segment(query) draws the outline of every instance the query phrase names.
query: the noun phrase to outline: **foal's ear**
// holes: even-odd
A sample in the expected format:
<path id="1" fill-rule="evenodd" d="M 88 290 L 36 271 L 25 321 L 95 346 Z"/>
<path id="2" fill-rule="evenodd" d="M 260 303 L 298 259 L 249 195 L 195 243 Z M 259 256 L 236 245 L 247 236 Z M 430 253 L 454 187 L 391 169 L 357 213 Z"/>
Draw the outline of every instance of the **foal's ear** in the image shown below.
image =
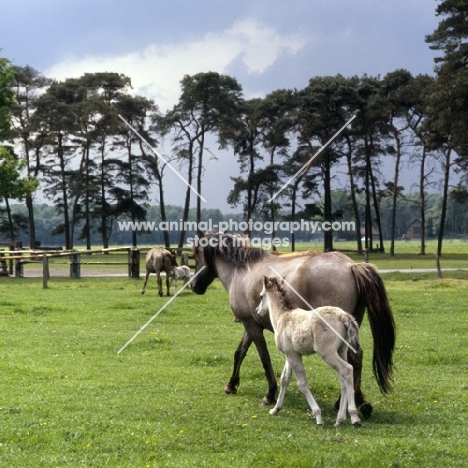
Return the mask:
<path id="1" fill-rule="evenodd" d="M 263 285 L 266 286 L 267 286 L 269 282 L 269 278 L 267 276 L 263 275 Z"/>

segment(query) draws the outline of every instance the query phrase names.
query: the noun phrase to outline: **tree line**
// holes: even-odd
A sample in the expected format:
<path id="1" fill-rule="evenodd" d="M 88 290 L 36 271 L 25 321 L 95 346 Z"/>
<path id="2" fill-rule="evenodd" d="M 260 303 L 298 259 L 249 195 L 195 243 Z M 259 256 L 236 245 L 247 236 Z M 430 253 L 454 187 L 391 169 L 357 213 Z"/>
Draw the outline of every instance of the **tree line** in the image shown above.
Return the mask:
<path id="1" fill-rule="evenodd" d="M 396 240 L 400 242 L 413 241 L 421 248 L 421 238 L 408 232 L 411 225 L 420 218 L 420 201 L 418 192 L 413 194 L 400 194 L 398 198 L 398 208 L 396 216 Z M 35 205 L 36 247 L 53 246 L 61 245 L 56 236 L 52 234 L 54 229 L 61 221 L 61 216 L 53 205 L 42 203 Z M 468 242 L 468 214 L 465 203 L 458 200 L 456 191 L 451 190 L 448 200 L 445 233 L 445 239 L 458 239 Z M 426 239 L 437 238 L 439 226 L 442 195 L 435 193 L 426 193 Z M 349 200 L 349 193 L 345 190 L 332 190 L 332 201 L 334 208 L 334 221 L 345 221 L 352 220 L 352 207 Z M 217 209 L 202 209 L 202 220 L 210 220 L 214 226 L 232 221 L 236 227 L 246 220 L 242 213 L 224 213 Z M 123 229 L 117 222 L 109 226 L 109 245 L 129 245 L 133 239 L 131 229 Z M 392 203 L 391 194 L 384 194 L 380 202 L 384 238 L 389 240 L 392 212 Z M 164 245 L 164 233 L 159 228 L 138 231 L 138 243 L 144 245 Z M 295 241 L 303 243 L 321 243 L 323 234 L 321 231 L 303 230 L 299 229 L 295 234 Z M 183 214 L 183 207 L 168 204 L 165 208 L 167 222 L 179 225 Z M 146 219 L 156 227 L 162 222 L 159 205 L 145 205 Z M 341 231 L 333 229 L 335 246 L 340 247 L 339 241 L 354 241 L 359 234 L 352 230 L 345 229 Z M 21 204 L 12 204 L 11 209 L 13 217 L 27 219 L 28 212 L 26 206 Z M 97 230 L 98 224 L 92 220 L 91 241 L 93 245 L 100 245 L 101 237 Z M 277 236 L 282 239 L 287 239 L 290 246 L 292 242 L 292 235 L 289 229 L 281 229 L 282 225 L 280 221 Z M 177 245 L 179 233 L 175 230 L 169 230 L 170 245 Z M 27 246 L 28 238 L 25 229 L 14 238 Z M 360 212 L 364 213 L 365 197 L 363 193 L 357 195 Z M 196 210 L 193 206 L 189 211 L 188 219 L 192 226 L 196 219 Z M 257 239 L 269 237 L 268 233 L 254 230 L 251 235 Z M 279 212 L 279 219 L 288 219 L 289 210 L 285 209 Z M 194 228 L 186 232 L 186 238 L 193 238 L 198 233 Z M 321 221 L 321 215 L 306 218 L 313 221 Z M 83 220 L 76 226 L 79 232 L 83 227 Z M 77 240 L 75 245 L 83 245 L 84 240 Z M 120 220 L 127 226 L 126 220 Z"/>
<path id="2" fill-rule="evenodd" d="M 373 249 L 373 232 L 377 231 L 379 251 L 384 249 L 384 236 L 390 239 L 390 255 L 394 254 L 398 235 L 397 216 L 404 188 L 400 184 L 403 156 L 408 157 L 419 173 L 417 182 L 419 215 L 423 232 L 427 232 L 428 193 L 434 167 L 440 167 L 443 173 L 437 237 L 439 256 L 447 223 L 447 208 L 453 196 L 462 204 L 468 197 L 466 184 L 450 187 L 454 172 L 466 180 L 467 161 L 468 57 L 466 34 L 468 7 L 454 0 L 445 0 L 438 5 L 436 13 L 442 17 L 437 30 L 425 38 L 430 47 L 445 54 L 436 60 L 435 76 L 413 74 L 401 68 L 382 77 L 360 76 L 314 76 L 304 89 L 279 89 L 262 98 L 246 99 L 237 80 L 233 77 L 212 72 L 183 76 L 179 101 L 168 112 L 161 112 L 154 100 L 131 94 L 131 78 L 119 73 L 89 73 L 59 82 L 48 78 L 29 66 L 14 66 L 6 59 L 0 60 L 0 139 L 7 141 L 0 153 L 0 197 L 3 202 L 2 232 L 12 240 L 27 225 L 30 247 L 34 246 L 37 237 L 34 208 L 34 193 L 40 185 L 45 196 L 57 209 L 61 219 L 53 228 L 53 234 L 62 235 L 67 249 L 81 239 L 91 248 L 93 229 L 99 234 L 103 246 L 108 247 L 113 224 L 124 217 L 133 221 L 147 219 L 151 183 L 155 184 L 161 220 L 167 220 L 164 184 L 168 166 L 154 154 L 142 140 L 157 148 L 162 141 L 170 141 L 171 148 L 166 160 L 180 168 L 189 184 L 202 194 L 204 166 L 213 149 L 207 148 L 209 140 L 228 150 L 239 162 L 240 176 L 232 178 L 228 202 L 242 211 L 244 217 L 273 221 L 318 216 L 331 223 L 341 212 L 334 201 L 332 183 L 337 168 L 344 163 L 347 169 L 347 198 L 358 233 L 364 231 L 364 242 L 357 236 L 357 250 Z M 188 186 L 181 200 L 183 222 L 188 219 L 194 194 Z M 27 216 L 13 215 L 9 201 L 25 199 Z M 354 116 L 353 120 L 310 166 L 306 163 Z M 392 174 L 382 174 L 380 168 L 382 156 L 393 159 Z M 390 218 L 385 227 L 382 221 L 382 201 L 390 199 Z M 333 232 L 324 232 L 324 251 L 333 250 Z M 196 197 L 195 219 L 202 221 L 200 198 Z M 282 194 L 272 200 L 274 193 L 296 174 Z M 176 244 L 181 248 L 188 233 L 181 230 Z M 164 245 L 172 243 L 168 231 L 163 231 Z M 137 245 L 137 235 L 134 231 L 131 243 Z"/>

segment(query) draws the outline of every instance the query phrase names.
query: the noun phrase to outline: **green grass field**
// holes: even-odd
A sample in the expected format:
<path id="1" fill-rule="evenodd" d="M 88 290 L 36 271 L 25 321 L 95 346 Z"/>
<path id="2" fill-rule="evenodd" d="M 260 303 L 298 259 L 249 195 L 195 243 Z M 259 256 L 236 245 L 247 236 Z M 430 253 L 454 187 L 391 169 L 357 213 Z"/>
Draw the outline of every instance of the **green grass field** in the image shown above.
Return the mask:
<path id="1" fill-rule="evenodd" d="M 273 418 L 260 404 L 267 383 L 255 349 L 251 349 L 242 367 L 241 384 L 237 395 L 224 395 L 223 389 L 231 373 L 233 352 L 242 334 L 242 325 L 234 322 L 226 293 L 217 280 L 202 297 L 185 290 L 118 356 L 117 352 L 168 300 L 157 296 L 154 279 L 145 296 L 139 295 L 143 279 L 113 278 L 52 279 L 44 290 L 41 278 L 0 278 L 0 467 L 222 467 L 226 466 L 251 467 L 409 467 L 466 466 L 468 431 L 468 357 L 466 349 L 468 328 L 468 272 L 453 272 L 438 280 L 434 274 L 389 274 L 384 275 L 398 329 L 397 336 L 395 390 L 388 398 L 381 395 L 371 373 L 370 360 L 372 345 L 368 324 L 365 320 L 360 335 L 365 354 L 363 388 L 375 411 L 359 430 L 347 423 L 338 429 L 332 427 L 337 414 L 330 408 L 339 391 L 337 375 L 314 355 L 305 359 L 310 386 L 324 414 L 325 428 L 318 428 L 304 398 L 293 381 L 288 391 L 283 411 Z M 284 360 L 274 345 L 273 334 L 266 334 L 278 377 Z M 453 252 L 456 259 L 465 253 Z"/>

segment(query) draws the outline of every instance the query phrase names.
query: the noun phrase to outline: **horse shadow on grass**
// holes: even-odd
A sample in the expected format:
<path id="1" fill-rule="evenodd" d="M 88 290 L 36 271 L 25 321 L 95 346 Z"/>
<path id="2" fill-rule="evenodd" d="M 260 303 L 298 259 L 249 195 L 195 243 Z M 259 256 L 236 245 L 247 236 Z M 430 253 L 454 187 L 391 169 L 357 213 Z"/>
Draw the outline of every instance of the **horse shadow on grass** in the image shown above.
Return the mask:
<path id="1" fill-rule="evenodd" d="M 419 425 L 427 420 L 427 415 L 423 414 L 419 415 L 406 411 L 400 411 L 393 408 L 385 408 L 385 401 L 375 404 L 370 419 L 362 420 L 363 424 L 369 427 L 373 425 L 378 426 L 412 426 Z M 287 393 L 283 410 L 277 416 L 271 416 L 271 418 L 293 418 L 302 417 L 301 414 L 312 423 L 315 425 L 314 415 L 311 411 L 303 394 L 297 389 L 290 388 Z M 338 396 L 338 389 L 332 393 L 328 390 L 324 392 L 320 389 L 316 389 L 315 394 L 312 387 L 311 390 L 321 409 L 326 428 L 333 427 L 337 416 L 337 411 L 333 406 Z M 252 402 L 258 401 L 259 406 L 263 407 L 265 411 L 269 411 L 274 406 L 263 406 L 261 402 L 259 396 L 261 393 L 253 382 L 246 382 L 243 386 L 239 387 L 239 394 L 231 396 L 234 398 L 242 398 Z M 350 423 L 349 414 L 347 414 L 347 425 L 352 427 Z M 261 376 L 259 375 L 254 378 L 261 383 Z M 321 396 L 325 394 L 329 395 L 325 399 Z M 291 387 L 293 386 L 295 382 L 291 382 Z"/>

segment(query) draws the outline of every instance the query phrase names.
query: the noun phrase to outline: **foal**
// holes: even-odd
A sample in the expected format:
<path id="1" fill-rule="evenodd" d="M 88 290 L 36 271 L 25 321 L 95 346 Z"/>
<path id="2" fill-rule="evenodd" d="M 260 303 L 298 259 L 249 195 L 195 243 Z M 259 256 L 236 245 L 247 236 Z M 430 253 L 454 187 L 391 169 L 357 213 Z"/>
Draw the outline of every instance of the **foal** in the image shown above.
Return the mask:
<path id="1" fill-rule="evenodd" d="M 170 272 L 170 287 L 175 279 L 175 286 L 177 289 L 177 285 L 178 279 L 183 279 L 184 285 L 190 280 L 190 268 L 187 266 L 183 265 L 179 267 L 177 266 L 172 266 Z"/>
<path id="2" fill-rule="evenodd" d="M 353 381 L 353 368 L 347 361 L 348 344 L 355 349 L 359 348 L 358 325 L 354 318 L 349 314 L 337 307 L 325 306 L 309 311 L 293 307 L 282 285 L 277 278 L 264 276 L 260 304 L 257 308 L 257 314 L 262 315 L 270 314 L 271 321 L 275 334 L 276 347 L 286 356 L 286 362 L 280 379 L 280 391 L 276 405 L 269 413 L 275 416 L 283 406 L 284 398 L 293 370 L 297 379 L 298 387 L 306 397 L 316 419 L 317 424 L 323 425 L 320 408 L 310 392 L 307 382 L 305 370 L 302 361 L 302 356 L 317 353 L 322 359 L 326 363 L 338 372 L 340 381 L 341 396 L 339 409 L 335 427 L 340 426 L 346 419 L 346 407 L 350 414 L 352 424 L 359 427 L 360 423 L 355 404 Z"/>

